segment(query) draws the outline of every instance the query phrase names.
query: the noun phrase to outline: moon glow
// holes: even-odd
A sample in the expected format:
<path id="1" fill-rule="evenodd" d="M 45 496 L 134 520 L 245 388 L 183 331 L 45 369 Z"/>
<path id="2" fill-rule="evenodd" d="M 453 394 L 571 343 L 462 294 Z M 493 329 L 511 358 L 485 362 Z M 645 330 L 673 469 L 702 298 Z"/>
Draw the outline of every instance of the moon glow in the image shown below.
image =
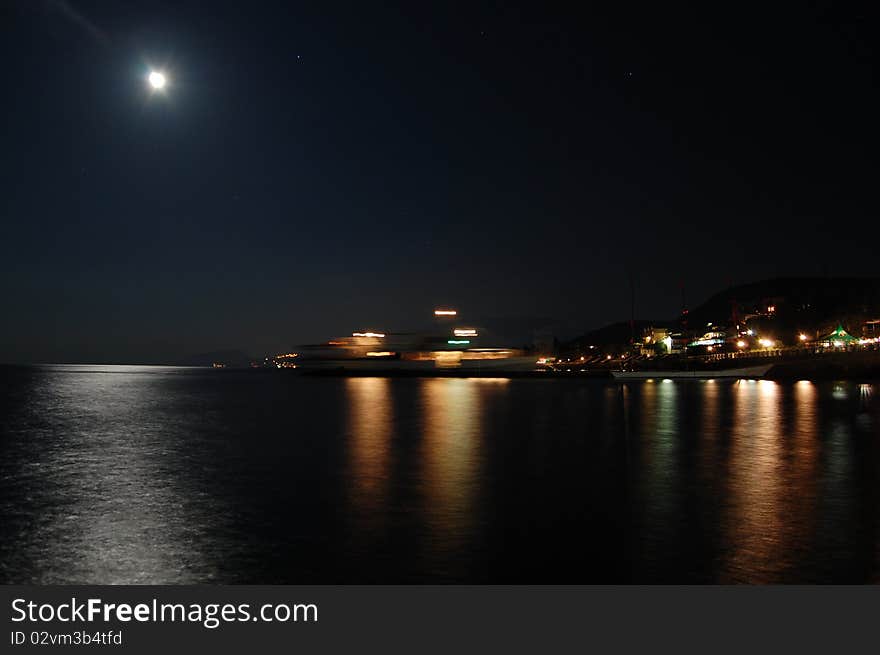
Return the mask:
<path id="1" fill-rule="evenodd" d="M 160 72 L 156 71 L 151 71 L 148 77 L 148 80 L 153 89 L 160 90 L 164 88 L 166 84 L 166 78 L 164 74 Z"/>

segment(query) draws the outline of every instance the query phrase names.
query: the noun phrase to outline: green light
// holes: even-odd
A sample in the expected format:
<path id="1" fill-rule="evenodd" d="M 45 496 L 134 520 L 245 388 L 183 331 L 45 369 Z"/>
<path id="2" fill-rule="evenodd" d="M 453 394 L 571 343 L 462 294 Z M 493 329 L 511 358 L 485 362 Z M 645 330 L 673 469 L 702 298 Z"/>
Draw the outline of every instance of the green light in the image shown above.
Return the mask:
<path id="1" fill-rule="evenodd" d="M 446 342 L 450 345 L 466 345 L 470 344 L 470 340 L 449 340 Z"/>

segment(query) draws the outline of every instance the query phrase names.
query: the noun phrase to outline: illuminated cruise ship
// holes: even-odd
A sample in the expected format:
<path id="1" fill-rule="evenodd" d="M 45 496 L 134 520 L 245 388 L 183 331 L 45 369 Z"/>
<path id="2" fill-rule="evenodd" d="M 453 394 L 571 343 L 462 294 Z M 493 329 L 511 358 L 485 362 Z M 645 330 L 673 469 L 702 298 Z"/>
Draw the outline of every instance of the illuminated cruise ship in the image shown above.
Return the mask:
<path id="1" fill-rule="evenodd" d="M 493 346 L 487 344 L 480 328 L 461 323 L 456 309 L 438 307 L 434 312 L 435 327 L 428 332 L 394 333 L 377 330 L 365 330 L 352 332 L 351 336 L 335 338 L 324 343 L 300 347 L 296 366 L 302 370 L 372 371 L 379 373 L 392 371 L 413 372 L 477 373 L 486 372 L 524 372 L 536 370 L 536 357 L 521 349 Z"/>

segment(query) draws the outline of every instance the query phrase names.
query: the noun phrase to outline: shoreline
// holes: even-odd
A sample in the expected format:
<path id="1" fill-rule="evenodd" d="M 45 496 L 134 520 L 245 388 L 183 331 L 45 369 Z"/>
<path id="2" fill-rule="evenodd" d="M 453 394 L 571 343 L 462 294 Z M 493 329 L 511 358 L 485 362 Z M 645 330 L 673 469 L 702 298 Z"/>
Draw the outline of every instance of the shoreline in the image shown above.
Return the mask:
<path id="1" fill-rule="evenodd" d="M 386 370 L 323 370 L 319 372 L 298 373 L 304 377 L 317 378 L 358 378 L 362 377 L 407 378 L 516 379 L 571 380 L 590 380 L 613 381 L 622 384 L 653 380 L 672 379 L 678 381 L 724 380 L 733 381 L 744 379 L 757 379 L 778 382 L 791 382 L 804 381 L 819 382 L 840 381 L 860 383 L 880 383 L 880 370 L 866 375 L 838 374 L 831 372 L 824 372 L 807 375 L 791 373 L 775 374 L 772 370 L 762 378 L 746 377 L 712 378 L 708 377 L 676 378 L 667 378 L 660 370 L 654 378 L 643 379 L 615 380 L 610 371 L 594 372 L 435 372 L 421 371 L 417 372 Z"/>
<path id="2" fill-rule="evenodd" d="M 826 353 L 800 358 L 783 357 L 773 362 L 772 367 L 760 379 L 780 381 L 814 380 L 819 381 L 840 380 L 863 381 L 880 381 L 880 351 L 864 351 L 860 352 Z M 462 378 L 591 379 L 613 379 L 612 370 L 621 370 L 612 366 L 582 370 L 505 370 L 501 368 L 487 370 L 473 369 L 403 369 L 391 367 L 378 367 L 362 368 L 341 366 L 330 368 L 297 368 L 296 373 L 309 377 L 415 377 L 436 378 L 441 377 Z M 665 374 L 679 369 L 646 369 L 641 369 L 655 374 L 656 379 L 663 379 Z M 729 379 L 750 378 L 756 376 L 733 376 Z M 711 376 L 696 376 L 692 379 L 707 379 Z"/>

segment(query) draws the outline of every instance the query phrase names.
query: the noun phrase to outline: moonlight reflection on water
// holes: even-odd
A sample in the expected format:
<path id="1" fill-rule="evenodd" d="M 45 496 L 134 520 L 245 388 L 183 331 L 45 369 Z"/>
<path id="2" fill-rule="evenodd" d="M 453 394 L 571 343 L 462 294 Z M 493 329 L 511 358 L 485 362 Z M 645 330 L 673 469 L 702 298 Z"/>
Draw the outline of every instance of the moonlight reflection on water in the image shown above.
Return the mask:
<path id="1" fill-rule="evenodd" d="M 0 576 L 5 583 L 549 582 L 865 582 L 877 580 L 880 463 L 877 388 L 871 384 L 750 381 L 612 382 L 573 380 L 306 378 L 274 371 L 217 371 L 166 367 L 48 366 L 0 368 L 3 418 L 0 447 Z"/>

